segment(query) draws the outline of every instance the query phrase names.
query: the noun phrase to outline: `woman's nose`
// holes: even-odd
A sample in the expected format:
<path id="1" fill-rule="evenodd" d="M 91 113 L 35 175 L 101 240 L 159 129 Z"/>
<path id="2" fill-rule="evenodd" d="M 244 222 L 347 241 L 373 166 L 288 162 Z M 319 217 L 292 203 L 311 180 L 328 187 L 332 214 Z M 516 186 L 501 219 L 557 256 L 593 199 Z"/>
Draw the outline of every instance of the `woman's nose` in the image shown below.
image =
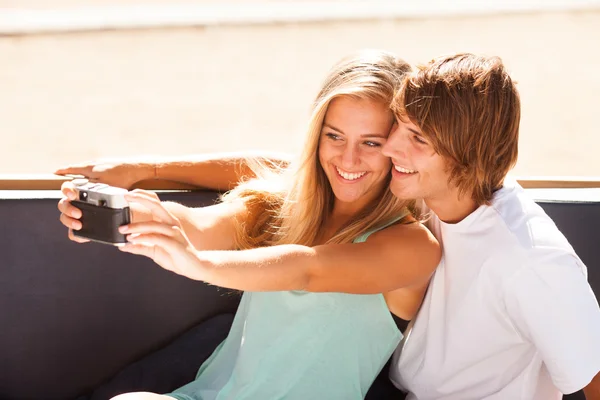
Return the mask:
<path id="1" fill-rule="evenodd" d="M 342 156 L 342 166 L 349 170 L 357 164 L 359 156 L 359 152 L 357 148 L 352 144 L 348 144 L 344 149 Z"/>

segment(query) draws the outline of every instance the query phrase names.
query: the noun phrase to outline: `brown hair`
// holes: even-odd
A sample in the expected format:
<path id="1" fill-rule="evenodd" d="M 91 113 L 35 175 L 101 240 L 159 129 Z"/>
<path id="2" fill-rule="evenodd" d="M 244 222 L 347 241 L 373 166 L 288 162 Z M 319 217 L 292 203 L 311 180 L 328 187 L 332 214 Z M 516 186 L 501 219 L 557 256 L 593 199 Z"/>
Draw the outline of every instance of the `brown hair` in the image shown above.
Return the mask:
<path id="1" fill-rule="evenodd" d="M 478 204 L 489 204 L 494 191 L 500 188 L 508 171 L 516 164 L 518 153 L 518 138 L 520 118 L 520 101 L 518 93 L 500 58 L 480 56 L 471 54 L 458 54 L 435 59 L 408 76 L 392 107 L 399 118 L 410 121 L 420 128 L 425 138 L 429 140 L 435 151 L 447 160 L 450 173 L 450 183 L 458 187 L 460 195 L 467 194 Z"/>
<path id="2" fill-rule="evenodd" d="M 251 160 L 258 178 L 242 184 L 223 198 L 230 201 L 243 199 L 249 212 L 244 224 L 237 225 L 236 244 L 240 249 L 279 244 L 290 244 L 313 245 L 333 205 L 334 195 L 328 180 L 319 161 L 318 148 L 323 122 L 330 102 L 337 97 L 346 96 L 353 98 L 381 101 L 390 106 L 405 74 L 410 70 L 409 64 L 389 53 L 380 51 L 363 51 L 343 59 L 333 67 L 325 81 L 314 103 L 305 141 L 298 162 L 283 170 L 263 165 L 265 160 Z M 388 174 L 385 187 L 380 195 L 331 238 L 327 243 L 347 243 L 372 228 L 384 225 L 412 206 L 414 202 L 397 199 L 388 188 L 392 174 Z"/>

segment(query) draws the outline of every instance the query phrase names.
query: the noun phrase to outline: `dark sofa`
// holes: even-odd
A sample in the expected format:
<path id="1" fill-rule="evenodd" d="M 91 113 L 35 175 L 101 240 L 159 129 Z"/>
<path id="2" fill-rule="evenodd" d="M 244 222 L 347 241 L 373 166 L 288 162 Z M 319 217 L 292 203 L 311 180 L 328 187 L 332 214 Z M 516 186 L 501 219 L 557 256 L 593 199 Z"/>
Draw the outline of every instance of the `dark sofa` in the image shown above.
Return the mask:
<path id="1" fill-rule="evenodd" d="M 122 253 L 109 246 L 92 243 L 81 245 L 70 242 L 58 218 L 56 191 L 0 191 L 0 308 L 0 400 L 62 400 L 75 399 L 108 379 L 124 366 L 161 347 L 200 322 L 218 314 L 235 311 L 240 294 L 185 279 L 159 268 L 146 258 Z M 567 201 L 539 201 L 566 235 L 588 267 L 590 281 L 596 292 L 600 291 L 600 254 L 594 232 L 600 224 L 600 195 L 594 200 L 576 201 L 581 191 L 571 190 Z M 217 197 L 214 192 L 162 192 L 161 198 L 196 207 L 213 203 Z M 580 393 L 565 398 L 584 399 Z"/>

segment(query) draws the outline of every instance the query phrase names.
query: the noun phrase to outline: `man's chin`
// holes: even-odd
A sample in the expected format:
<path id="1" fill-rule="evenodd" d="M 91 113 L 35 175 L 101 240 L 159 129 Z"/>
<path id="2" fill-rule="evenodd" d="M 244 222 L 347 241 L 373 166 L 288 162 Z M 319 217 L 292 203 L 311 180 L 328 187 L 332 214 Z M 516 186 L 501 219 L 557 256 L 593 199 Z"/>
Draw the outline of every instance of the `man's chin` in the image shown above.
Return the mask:
<path id="1" fill-rule="evenodd" d="M 390 190 L 395 197 L 401 200 L 413 200 L 419 197 L 409 191 L 404 187 L 396 187 L 390 186 Z"/>
<path id="2" fill-rule="evenodd" d="M 394 196 L 401 200 L 410 200 L 416 198 L 412 195 L 411 195 L 405 186 L 399 184 L 392 181 L 390 185 L 390 190 Z"/>

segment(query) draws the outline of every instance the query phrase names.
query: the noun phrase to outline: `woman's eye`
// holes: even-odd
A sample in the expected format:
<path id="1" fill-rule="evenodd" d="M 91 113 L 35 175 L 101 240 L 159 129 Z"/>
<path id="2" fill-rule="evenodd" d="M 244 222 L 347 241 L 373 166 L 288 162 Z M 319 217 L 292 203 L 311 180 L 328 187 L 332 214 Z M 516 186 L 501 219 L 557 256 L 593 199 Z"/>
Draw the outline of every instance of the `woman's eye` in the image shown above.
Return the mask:
<path id="1" fill-rule="evenodd" d="M 371 141 L 368 141 L 364 142 L 364 144 L 370 147 L 380 147 L 381 145 L 380 143 Z"/>
<path id="2" fill-rule="evenodd" d="M 326 133 L 325 136 L 335 141 L 340 140 L 340 139 L 339 135 L 332 133 Z"/>

